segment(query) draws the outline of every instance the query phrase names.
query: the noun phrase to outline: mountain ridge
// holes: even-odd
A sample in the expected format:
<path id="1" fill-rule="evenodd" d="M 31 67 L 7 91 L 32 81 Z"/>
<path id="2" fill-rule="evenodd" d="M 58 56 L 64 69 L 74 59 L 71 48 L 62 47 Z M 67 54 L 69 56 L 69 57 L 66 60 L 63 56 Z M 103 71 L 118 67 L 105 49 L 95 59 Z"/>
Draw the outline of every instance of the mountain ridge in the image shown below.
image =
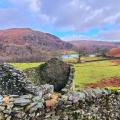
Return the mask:
<path id="1" fill-rule="evenodd" d="M 0 30 L 0 56 L 3 57 L 9 57 L 14 58 L 12 57 L 21 58 L 19 57 L 24 58 L 32 58 L 32 56 L 36 57 L 45 56 L 45 53 L 47 56 L 47 53 L 53 52 L 61 50 L 67 50 L 72 49 L 73 45 L 69 43 L 63 41 L 59 38 L 56 36 L 49 33 L 42 32 L 40 31 L 36 31 L 29 28 L 12 28 L 10 29 Z"/>
<path id="2" fill-rule="evenodd" d="M 120 46 L 120 43 L 107 41 L 99 41 L 95 40 L 97 41 L 93 40 L 72 40 L 74 41 L 70 41 L 68 42 L 74 45 L 74 46 L 78 48 L 83 47 L 90 48 L 88 49 L 93 49 L 98 47 L 105 48 L 111 48 L 109 49 Z"/>

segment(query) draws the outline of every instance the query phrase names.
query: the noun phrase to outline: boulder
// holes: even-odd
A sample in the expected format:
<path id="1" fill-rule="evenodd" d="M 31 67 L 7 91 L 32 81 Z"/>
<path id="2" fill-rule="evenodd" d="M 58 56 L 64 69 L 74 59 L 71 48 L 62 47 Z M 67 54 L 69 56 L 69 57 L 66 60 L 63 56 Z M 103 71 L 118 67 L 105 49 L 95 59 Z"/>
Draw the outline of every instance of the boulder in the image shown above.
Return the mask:
<path id="1" fill-rule="evenodd" d="M 66 86 L 67 83 L 69 79 L 70 71 L 70 65 L 56 58 L 53 58 L 51 59 L 44 64 L 40 65 L 37 69 L 36 72 L 38 73 L 38 77 L 37 84 L 41 85 L 42 84 L 49 84 L 54 85 L 54 89 L 55 91 L 59 91 Z"/>

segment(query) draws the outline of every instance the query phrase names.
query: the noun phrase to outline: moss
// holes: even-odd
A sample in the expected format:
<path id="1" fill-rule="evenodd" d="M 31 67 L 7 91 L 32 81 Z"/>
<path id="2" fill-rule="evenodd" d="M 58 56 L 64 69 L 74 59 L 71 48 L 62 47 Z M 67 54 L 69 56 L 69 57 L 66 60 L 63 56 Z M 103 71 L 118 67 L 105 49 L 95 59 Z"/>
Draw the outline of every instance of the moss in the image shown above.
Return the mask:
<path id="1" fill-rule="evenodd" d="M 74 120 L 78 120 L 78 119 L 80 115 L 80 114 L 81 113 L 75 112 L 71 115 L 73 115 Z"/>
<path id="2" fill-rule="evenodd" d="M 105 97 L 105 106 L 107 111 L 111 110 L 110 109 L 109 104 L 109 96 L 107 94 Z"/>
<path id="3" fill-rule="evenodd" d="M 120 87 L 106 87 L 106 89 L 114 91 L 120 90 Z"/>
<path id="4" fill-rule="evenodd" d="M 93 116 L 91 120 L 100 120 L 96 117 L 98 116 Z"/>

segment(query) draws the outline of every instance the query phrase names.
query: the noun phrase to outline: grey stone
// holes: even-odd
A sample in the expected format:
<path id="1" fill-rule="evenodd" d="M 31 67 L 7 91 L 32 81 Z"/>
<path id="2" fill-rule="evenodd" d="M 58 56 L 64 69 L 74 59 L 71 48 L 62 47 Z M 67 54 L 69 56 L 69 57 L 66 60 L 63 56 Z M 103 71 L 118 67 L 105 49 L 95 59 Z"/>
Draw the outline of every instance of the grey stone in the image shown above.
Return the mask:
<path id="1" fill-rule="evenodd" d="M 32 113 L 36 111 L 38 109 L 44 108 L 43 107 L 43 103 L 41 103 L 43 102 L 39 103 L 31 108 L 30 111 L 30 113 Z"/>
<path id="2" fill-rule="evenodd" d="M 101 96 L 103 91 L 100 89 L 94 89 L 93 91 L 96 96 Z"/>
<path id="3" fill-rule="evenodd" d="M 73 93 L 69 96 L 69 100 L 72 101 L 74 102 L 72 103 L 75 103 L 79 101 L 80 100 L 84 101 L 85 99 L 85 94 L 81 92 L 82 93 L 79 92 L 75 92 L 77 93 Z"/>
<path id="4" fill-rule="evenodd" d="M 33 103 L 29 103 L 31 104 L 27 106 L 26 105 L 25 112 L 31 111 L 29 110 L 34 107 L 36 104 L 37 106 L 37 102 Z"/>
<path id="5" fill-rule="evenodd" d="M 32 99 L 33 95 L 29 94 L 27 95 L 22 95 L 21 98 L 24 99 Z"/>
<path id="6" fill-rule="evenodd" d="M 62 100 L 68 101 L 66 100 L 68 100 L 68 96 L 66 95 L 62 95 Z"/>
<path id="7" fill-rule="evenodd" d="M 38 96 L 35 97 L 34 96 L 32 100 L 35 102 L 39 103 L 40 101 L 40 103 L 45 101 L 40 97 Z"/>
<path id="8" fill-rule="evenodd" d="M 15 113 L 17 113 L 23 110 L 23 108 L 21 107 L 16 107 L 18 106 L 14 107 L 12 112 Z"/>
<path id="9" fill-rule="evenodd" d="M 9 95 L 10 98 L 18 98 L 20 96 L 18 95 Z"/>
<path id="10" fill-rule="evenodd" d="M 25 111 L 24 113 L 23 111 L 18 113 L 15 115 L 15 117 L 20 119 L 24 119 L 25 115 Z"/>
<path id="11" fill-rule="evenodd" d="M 85 95 L 83 92 L 80 92 L 78 93 L 79 97 L 80 100 L 84 101 L 86 96 Z"/>
<path id="12" fill-rule="evenodd" d="M 3 112 L 0 112 L 0 120 L 5 120 L 5 117 Z"/>
<path id="13" fill-rule="evenodd" d="M 8 108 L 9 110 L 13 108 L 14 105 L 12 101 L 11 104 L 10 102 L 7 106 L 7 110 Z"/>
<path id="14" fill-rule="evenodd" d="M 11 116 L 8 116 L 6 120 L 11 120 Z"/>
<path id="15" fill-rule="evenodd" d="M 8 115 L 9 114 L 11 114 L 11 108 L 10 110 L 6 109 L 4 111 L 2 111 Z"/>
<path id="16" fill-rule="evenodd" d="M 5 108 L 4 106 L 0 106 L 0 112 L 2 112 L 6 109 Z"/>
<path id="17" fill-rule="evenodd" d="M 24 106 L 28 105 L 31 101 L 32 100 L 21 98 L 17 98 L 19 99 L 16 99 L 14 103 L 15 105 Z"/>
<path id="18" fill-rule="evenodd" d="M 0 102 L 1 104 L 3 100 L 3 96 L 0 95 Z"/>
<path id="19" fill-rule="evenodd" d="M 45 84 L 46 85 L 41 85 L 42 91 L 44 91 L 44 94 L 51 93 L 55 92 L 54 91 L 54 86 L 53 85 Z"/>

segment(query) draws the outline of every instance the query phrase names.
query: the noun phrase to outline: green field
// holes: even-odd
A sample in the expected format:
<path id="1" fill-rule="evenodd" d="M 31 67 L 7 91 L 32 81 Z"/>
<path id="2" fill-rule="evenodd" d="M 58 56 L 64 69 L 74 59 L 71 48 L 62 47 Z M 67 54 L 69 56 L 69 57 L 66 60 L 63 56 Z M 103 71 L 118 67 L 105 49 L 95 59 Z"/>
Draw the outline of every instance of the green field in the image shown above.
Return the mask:
<path id="1" fill-rule="evenodd" d="M 102 57 L 81 57 L 81 60 L 84 61 L 89 61 L 101 59 L 105 59 Z M 74 61 L 72 62 L 77 61 L 77 58 L 65 58 L 64 61 L 69 61 L 67 62 L 72 61 Z"/>
<path id="2" fill-rule="evenodd" d="M 120 65 L 116 65 L 116 64 L 109 61 L 98 61 L 96 62 L 87 62 L 78 64 L 74 64 L 75 72 L 74 78 L 74 82 L 76 87 L 76 89 L 80 89 L 84 87 L 87 83 L 94 83 L 103 79 L 104 79 L 116 76 L 120 76 Z M 11 63 L 13 66 L 20 70 L 24 70 L 30 68 L 36 67 L 40 65 L 41 64 L 43 63 Z M 98 59 L 100 58 L 92 58 L 93 60 Z M 89 60 L 91 59 L 90 57 Z M 87 59 L 88 61 L 88 58 Z"/>
<path id="3" fill-rule="evenodd" d="M 80 64 L 76 64 L 74 65 L 75 69 L 75 79 L 74 77 L 76 88 L 78 89 L 82 88 L 86 85 L 84 84 L 90 83 L 94 83 L 103 79 L 104 79 L 116 76 L 120 76 L 120 65 L 117 65 L 109 61 L 98 61 L 100 62 L 96 61 L 98 62 L 89 62 Z"/>
<path id="4" fill-rule="evenodd" d="M 16 69 L 20 70 L 24 70 L 30 68 L 36 67 L 44 63 L 41 63 L 43 62 L 39 63 L 11 63 L 11 65 L 13 65 Z"/>

